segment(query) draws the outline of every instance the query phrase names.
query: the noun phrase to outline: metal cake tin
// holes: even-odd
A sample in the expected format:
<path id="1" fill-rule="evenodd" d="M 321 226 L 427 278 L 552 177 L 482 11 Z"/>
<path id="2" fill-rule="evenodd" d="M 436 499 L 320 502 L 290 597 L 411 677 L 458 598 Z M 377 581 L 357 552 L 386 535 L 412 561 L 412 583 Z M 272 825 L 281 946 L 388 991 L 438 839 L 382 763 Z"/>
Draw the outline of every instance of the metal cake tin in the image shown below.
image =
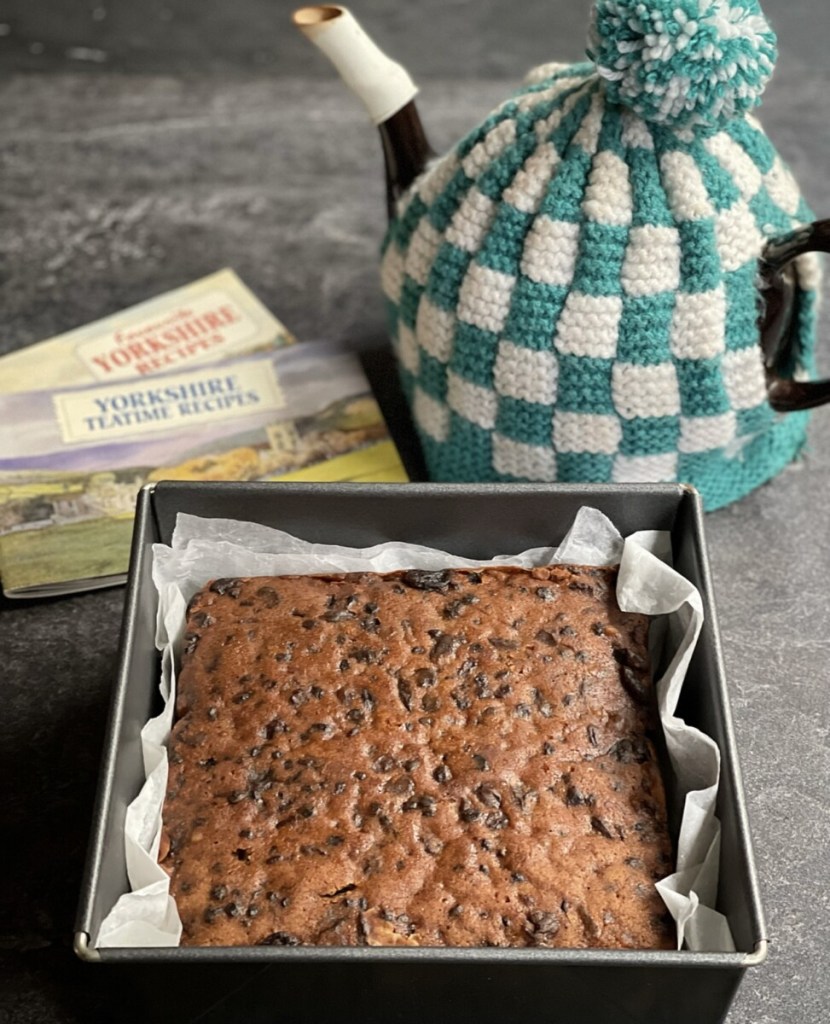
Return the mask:
<path id="1" fill-rule="evenodd" d="M 518 485 L 215 483 L 162 482 L 145 487 L 139 494 L 118 666 L 75 937 L 76 953 L 104 970 L 116 964 L 130 986 L 129 1004 L 145 1019 L 186 1021 L 309 1024 L 343 1019 L 378 1024 L 456 1020 L 482 1024 L 518 1020 L 603 1024 L 709 1024 L 723 1020 L 747 969 L 764 962 L 766 938 L 721 656 L 699 496 L 692 488 L 675 485 Z M 99 924 L 127 886 L 122 834 L 126 808 L 144 782 L 139 736 L 143 723 L 158 710 L 159 658 L 154 646 L 156 600 L 151 577 L 151 546 L 170 540 L 178 513 L 246 520 L 280 528 L 312 541 L 364 546 L 394 539 L 430 545 L 476 559 L 559 542 L 582 504 L 604 511 L 623 534 L 645 529 L 670 530 L 676 566 L 701 592 L 707 617 L 677 713 L 715 738 L 723 760 L 718 812 L 723 827 L 718 908 L 728 916 L 738 952 L 728 953 L 605 950 L 261 947 L 146 949 L 94 949 Z"/>

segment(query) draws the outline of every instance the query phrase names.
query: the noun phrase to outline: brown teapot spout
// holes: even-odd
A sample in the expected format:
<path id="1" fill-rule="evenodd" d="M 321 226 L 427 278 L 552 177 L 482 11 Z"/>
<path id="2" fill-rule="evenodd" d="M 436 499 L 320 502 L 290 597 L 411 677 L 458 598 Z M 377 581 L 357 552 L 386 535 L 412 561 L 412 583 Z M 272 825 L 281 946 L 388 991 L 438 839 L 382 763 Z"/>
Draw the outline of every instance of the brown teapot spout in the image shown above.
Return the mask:
<path id="1" fill-rule="evenodd" d="M 380 131 L 385 163 L 387 192 L 387 212 L 391 220 L 398 199 L 423 170 L 433 153 L 427 139 L 414 102 L 417 87 L 402 66 L 388 58 L 369 38 L 347 8 L 335 5 L 318 5 L 296 9 L 292 18 L 294 25 L 332 61 L 346 84 L 364 104 L 373 122 Z"/>

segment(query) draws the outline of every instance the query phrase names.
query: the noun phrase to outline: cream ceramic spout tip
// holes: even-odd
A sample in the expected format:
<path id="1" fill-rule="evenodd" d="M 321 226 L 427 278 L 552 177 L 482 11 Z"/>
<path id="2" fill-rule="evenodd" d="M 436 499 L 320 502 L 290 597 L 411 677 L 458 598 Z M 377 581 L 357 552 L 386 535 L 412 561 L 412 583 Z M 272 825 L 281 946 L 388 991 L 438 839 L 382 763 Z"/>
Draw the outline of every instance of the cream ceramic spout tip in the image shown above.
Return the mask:
<path id="1" fill-rule="evenodd" d="M 292 16 L 293 23 L 299 30 L 305 33 L 317 31 L 347 14 L 346 8 L 335 5 L 316 5 L 296 9 Z"/>
<path id="2" fill-rule="evenodd" d="M 331 60 L 348 86 L 365 105 L 373 122 L 378 126 L 412 100 L 418 90 L 404 68 L 384 55 L 367 35 L 347 8 L 335 5 L 318 5 L 296 9 L 291 18 L 297 29 Z"/>

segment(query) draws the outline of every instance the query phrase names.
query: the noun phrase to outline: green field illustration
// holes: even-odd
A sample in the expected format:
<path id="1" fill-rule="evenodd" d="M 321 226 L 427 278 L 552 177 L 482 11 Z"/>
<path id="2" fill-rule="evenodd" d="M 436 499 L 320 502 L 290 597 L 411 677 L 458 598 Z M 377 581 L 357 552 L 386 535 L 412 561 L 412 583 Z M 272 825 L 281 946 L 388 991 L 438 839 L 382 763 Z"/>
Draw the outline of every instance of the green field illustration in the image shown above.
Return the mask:
<path id="1" fill-rule="evenodd" d="M 105 517 L 53 526 L 46 530 L 24 531 L 8 534 L 3 539 L 3 577 L 5 587 L 10 590 L 20 586 L 31 587 L 77 580 L 82 578 L 106 584 L 108 577 L 123 575 L 127 570 L 134 516 L 127 514 L 117 517 Z"/>

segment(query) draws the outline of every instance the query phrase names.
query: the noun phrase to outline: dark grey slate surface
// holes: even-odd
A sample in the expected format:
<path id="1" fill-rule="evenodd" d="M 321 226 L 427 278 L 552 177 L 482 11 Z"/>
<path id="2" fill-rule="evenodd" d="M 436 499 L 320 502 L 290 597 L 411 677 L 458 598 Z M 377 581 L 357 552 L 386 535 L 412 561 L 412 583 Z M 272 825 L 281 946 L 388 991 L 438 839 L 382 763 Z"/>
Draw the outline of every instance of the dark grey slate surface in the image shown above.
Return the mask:
<path id="1" fill-rule="evenodd" d="M 342 91 L 325 62 L 292 34 L 285 0 L 144 0 L 132 3 L 101 0 L 5 0 L 0 15 L 0 353 L 89 321 L 223 266 L 232 266 L 302 338 L 335 336 L 364 351 L 384 345 L 384 330 L 375 267 L 383 210 L 378 144 L 359 106 Z M 770 961 L 751 973 L 729 1017 L 729 1024 L 805 1024 L 821 1018 L 830 1002 L 830 796 L 830 532 L 830 409 L 816 413 L 804 461 L 742 502 L 706 518 L 723 643 L 771 943 Z M 117 641 L 123 592 L 115 590 L 50 601 L 0 604 L 1 775 L 7 786 L 2 816 L 4 846 L 13 864 L 2 923 L 0 1013 L 16 1024 L 119 1020 L 118 979 L 74 962 L 69 945 Z M 582 57 L 586 1 L 426 0 L 403 5 L 367 0 L 354 8 L 378 40 L 408 65 L 423 87 L 420 106 L 434 143 L 440 150 L 482 117 L 537 61 Z M 762 111 L 766 129 L 794 169 L 814 209 L 830 216 L 827 44 L 830 14 L 826 0 L 767 0 L 765 5 L 780 34 L 782 58 Z M 823 365 L 830 368 L 830 315 L 822 327 Z"/>

